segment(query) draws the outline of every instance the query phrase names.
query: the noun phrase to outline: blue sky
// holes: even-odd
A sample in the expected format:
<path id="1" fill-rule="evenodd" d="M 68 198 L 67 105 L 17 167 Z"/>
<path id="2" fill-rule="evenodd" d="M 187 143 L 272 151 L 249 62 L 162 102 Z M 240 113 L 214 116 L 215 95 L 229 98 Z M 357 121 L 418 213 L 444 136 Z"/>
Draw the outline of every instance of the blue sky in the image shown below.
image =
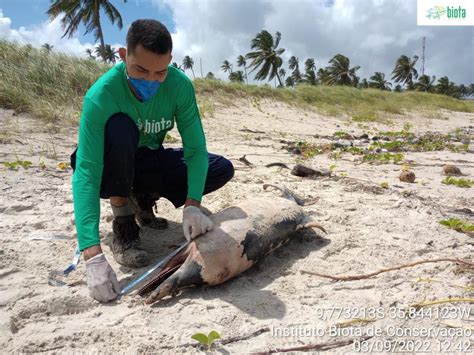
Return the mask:
<path id="1" fill-rule="evenodd" d="M 474 26 L 454 27 L 430 26 L 416 26 L 416 0 L 128 0 L 126 4 L 119 0 L 110 0 L 121 12 L 125 27 L 120 31 L 105 18 L 103 24 L 106 43 L 116 47 L 124 45 L 127 28 L 136 18 L 153 18 L 162 21 L 172 33 L 174 46 L 174 61 L 181 63 L 184 55 L 191 55 L 196 64 L 202 61 L 203 75 L 210 71 L 220 78 L 227 78 L 220 68 L 224 60 L 229 60 L 237 71 L 236 58 L 249 52 L 251 39 L 264 28 L 273 34 L 277 31 L 282 33 L 281 47 L 286 49 L 282 55 L 288 73 L 288 59 L 293 55 L 299 58 L 301 68 L 306 58 L 314 58 L 317 69 L 327 66 L 330 59 L 339 53 L 349 57 L 351 66 L 361 66 L 356 75 L 366 79 L 378 71 L 385 73 L 386 78 L 390 78 L 396 59 L 402 55 L 421 57 L 422 37 L 426 37 L 426 54 L 425 73 L 438 79 L 446 74 L 453 82 L 467 84 L 474 83 Z M 0 0 L 0 38 L 30 44 L 38 47 L 47 42 L 54 46 L 54 50 L 84 56 L 85 50 L 94 46 L 95 42 L 91 34 L 83 36 L 84 28 L 80 29 L 72 39 L 61 39 L 62 31 L 59 19 L 50 23 L 45 13 L 49 5 L 49 0 Z M 200 77 L 200 68 L 195 67 L 195 74 Z M 421 72 L 421 58 L 416 66 Z"/>
<path id="2" fill-rule="evenodd" d="M 104 36 L 107 43 L 124 43 L 127 29 L 128 27 L 135 19 L 148 17 L 157 19 L 164 23 L 171 32 L 174 32 L 175 26 L 172 17 L 172 11 L 170 7 L 165 5 L 160 7 L 154 4 L 149 0 L 129 0 L 125 3 L 119 0 L 111 1 L 121 14 L 123 21 L 123 27 L 120 31 L 116 25 L 112 25 L 108 19 L 104 18 L 103 25 Z M 3 11 L 4 16 L 10 17 L 15 28 L 22 26 L 27 27 L 40 24 L 40 23 L 49 20 L 46 14 L 50 1 L 48 0 L 0 0 L 0 7 Z M 86 31 L 82 25 L 78 33 L 84 42 L 94 42 L 94 38 L 92 34 L 82 35 Z"/>

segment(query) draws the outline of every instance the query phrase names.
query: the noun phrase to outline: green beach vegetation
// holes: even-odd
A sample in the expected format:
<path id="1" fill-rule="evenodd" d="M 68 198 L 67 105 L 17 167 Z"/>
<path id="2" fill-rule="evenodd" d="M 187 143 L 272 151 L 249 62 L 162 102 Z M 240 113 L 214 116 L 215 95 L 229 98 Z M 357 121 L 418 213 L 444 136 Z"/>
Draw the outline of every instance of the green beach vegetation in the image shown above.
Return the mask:
<path id="1" fill-rule="evenodd" d="M 269 85 L 253 85 L 236 82 L 230 82 L 209 78 L 196 78 L 194 82 L 198 100 L 203 111 L 212 115 L 216 103 L 231 105 L 237 104 L 239 99 L 253 101 L 257 106 L 260 99 L 270 99 L 316 111 L 329 116 L 349 115 L 356 120 L 377 120 L 387 114 L 403 114 L 410 112 L 430 113 L 442 109 L 464 112 L 474 112 L 474 102 L 467 100 L 459 100 L 450 96 L 409 90 L 401 92 L 341 85 L 328 85 L 324 84 L 312 85 L 301 83 L 293 87 L 273 88 Z M 98 77 L 110 68 L 110 64 L 103 63 L 91 58 L 81 58 L 16 43 L 0 40 L 0 107 L 17 111 L 29 113 L 48 122 L 54 122 L 61 119 L 77 124 L 82 106 L 82 100 L 85 93 Z"/>

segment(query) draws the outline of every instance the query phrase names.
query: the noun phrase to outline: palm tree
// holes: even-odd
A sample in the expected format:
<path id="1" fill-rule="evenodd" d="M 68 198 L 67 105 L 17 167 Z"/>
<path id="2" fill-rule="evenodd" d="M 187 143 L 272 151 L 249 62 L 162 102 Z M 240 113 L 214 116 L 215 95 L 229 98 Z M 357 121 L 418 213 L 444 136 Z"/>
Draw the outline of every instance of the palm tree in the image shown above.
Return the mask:
<path id="1" fill-rule="evenodd" d="M 315 71 L 311 70 L 311 71 L 305 73 L 304 76 L 304 82 L 305 82 L 310 85 L 317 85 L 318 83 L 318 79 Z"/>
<path id="2" fill-rule="evenodd" d="M 435 91 L 435 86 L 432 84 L 435 82 L 436 78 L 437 77 L 433 76 L 431 78 L 427 75 L 422 75 L 414 85 L 414 89 L 418 91 L 420 91 L 432 93 Z"/>
<path id="3" fill-rule="evenodd" d="M 222 66 L 221 64 L 221 68 L 224 72 L 225 73 L 229 72 L 231 75 L 233 67 L 233 66 L 228 60 L 224 60 Z"/>
<path id="4" fill-rule="evenodd" d="M 359 88 L 364 89 L 365 89 L 369 88 L 369 84 L 366 78 L 365 78 L 360 82 L 359 87 Z"/>
<path id="5" fill-rule="evenodd" d="M 243 55 L 239 55 L 237 59 L 237 63 L 238 67 L 243 67 L 245 72 L 245 78 L 247 85 L 248 83 L 248 78 L 246 68 L 246 60 L 244 56 Z"/>
<path id="6" fill-rule="evenodd" d="M 215 77 L 213 73 L 212 72 L 208 72 L 205 78 L 208 79 L 215 79 Z"/>
<path id="7" fill-rule="evenodd" d="M 278 48 L 281 38 L 281 33 L 276 31 L 275 40 L 268 31 L 262 29 L 251 42 L 251 49 L 256 51 L 247 53 L 246 58 L 252 60 L 249 67 L 253 67 L 252 72 L 258 68 L 260 68 L 255 76 L 255 80 L 262 80 L 268 77 L 268 81 L 270 81 L 276 76 L 279 82 L 279 85 L 282 86 L 282 82 L 278 72 L 278 70 L 282 65 L 283 62 L 281 56 L 285 49 L 281 48 Z"/>
<path id="8" fill-rule="evenodd" d="M 460 99 L 462 97 L 468 97 L 470 95 L 470 91 L 469 87 L 467 87 L 463 84 L 462 84 L 457 87 Z"/>
<path id="9" fill-rule="evenodd" d="M 54 47 L 54 46 L 51 45 L 47 43 L 44 43 L 42 46 L 43 49 L 48 53 L 50 53 Z"/>
<path id="10" fill-rule="evenodd" d="M 320 82 L 324 84 L 327 84 L 330 78 L 329 79 L 329 74 L 327 70 L 327 68 L 320 68 L 317 73 L 317 76 Z"/>
<path id="11" fill-rule="evenodd" d="M 85 34 L 93 32 L 95 40 L 99 40 L 102 47 L 105 47 L 105 43 L 100 18 L 102 9 L 113 25 L 116 21 L 120 30 L 123 26 L 122 18 L 118 10 L 112 5 L 110 0 L 51 0 L 51 4 L 46 13 L 52 21 L 59 15 L 64 15 L 61 20 L 62 27 L 65 31 L 62 37 L 68 36 L 70 39 L 75 33 L 82 22 L 86 29 Z M 127 0 L 122 0 L 125 4 Z M 102 58 L 106 61 L 105 57 Z"/>
<path id="12" fill-rule="evenodd" d="M 406 55 L 402 55 L 396 61 L 394 70 L 392 72 L 392 80 L 395 80 L 396 83 L 402 82 L 402 84 L 406 85 L 409 89 L 413 87 L 413 79 L 417 79 L 418 73 L 414 66 L 419 58 L 415 55 L 411 61 Z"/>
<path id="13" fill-rule="evenodd" d="M 314 58 L 307 58 L 305 62 L 305 70 L 306 72 L 311 71 L 315 71 L 316 69 L 315 61 Z"/>
<path id="14" fill-rule="evenodd" d="M 282 81 L 284 81 L 286 74 L 286 72 L 284 68 L 280 68 L 278 72 L 280 77 Z M 276 87 L 280 88 L 284 87 L 283 85 L 279 85 Z"/>
<path id="15" fill-rule="evenodd" d="M 299 59 L 297 57 L 294 56 L 290 57 L 290 58 L 288 62 L 290 71 L 291 70 L 293 70 L 297 68 L 299 69 Z"/>
<path id="16" fill-rule="evenodd" d="M 106 46 L 101 44 L 98 44 L 94 51 L 96 55 L 102 58 L 103 62 L 106 62 L 107 60 L 107 55 Z"/>
<path id="17" fill-rule="evenodd" d="M 115 64 L 117 59 L 118 59 L 117 52 L 117 50 L 116 49 L 111 47 L 111 45 L 106 45 L 105 48 L 105 57 L 106 57 L 108 62 L 111 63 Z"/>
<path id="18" fill-rule="evenodd" d="M 308 58 L 305 62 L 305 68 L 304 81 L 311 85 L 317 85 L 318 79 L 316 73 L 316 67 L 315 62 L 313 58 Z"/>
<path id="19" fill-rule="evenodd" d="M 356 66 L 350 69 L 350 59 L 341 54 L 337 54 L 328 62 L 332 65 L 326 68 L 328 76 L 327 83 L 331 85 L 346 85 L 357 86 L 359 79 L 355 74 L 358 69 L 360 69 L 360 66 Z"/>
<path id="20" fill-rule="evenodd" d="M 293 71 L 291 76 L 292 76 L 294 83 L 295 84 L 296 84 L 302 80 L 301 71 L 300 73 L 299 66 L 299 60 L 297 57 L 293 56 L 289 58 L 289 69 Z"/>
<path id="21" fill-rule="evenodd" d="M 282 80 L 283 80 L 286 75 L 286 72 L 284 68 L 280 68 L 279 70 L 279 74 Z"/>
<path id="22" fill-rule="evenodd" d="M 193 71 L 194 62 L 192 58 L 190 56 L 186 55 L 183 60 L 183 62 L 182 66 L 185 72 L 186 69 L 191 69 L 193 76 L 193 78 L 195 78 L 194 69 Z"/>
<path id="23" fill-rule="evenodd" d="M 296 84 L 294 78 L 292 76 L 288 76 L 285 81 L 285 85 L 288 87 L 294 87 Z"/>
<path id="24" fill-rule="evenodd" d="M 444 76 L 439 79 L 437 84 L 436 86 L 436 90 L 438 93 L 450 96 L 453 96 L 454 93 L 456 88 L 455 83 L 450 81 L 448 77 Z"/>
<path id="25" fill-rule="evenodd" d="M 89 59 L 95 59 L 94 55 L 93 57 L 93 52 L 91 48 L 87 48 L 89 49 L 86 49 L 85 53 L 87 54 Z"/>
<path id="26" fill-rule="evenodd" d="M 470 96 L 474 96 L 474 84 L 470 84 L 469 87 L 469 94 Z"/>
<path id="27" fill-rule="evenodd" d="M 402 91 L 402 86 L 398 84 L 398 85 L 395 86 L 394 91 L 397 92 L 402 92 L 403 90 Z"/>
<path id="28" fill-rule="evenodd" d="M 233 82 L 243 83 L 244 81 L 244 75 L 243 71 L 239 70 L 240 71 L 231 72 L 229 76 L 229 80 Z"/>
<path id="29" fill-rule="evenodd" d="M 390 91 L 391 89 L 392 83 L 388 82 L 390 81 L 385 80 L 385 74 L 381 72 L 375 72 L 370 78 L 371 81 L 368 83 L 369 87 L 381 90 L 386 90 Z"/>

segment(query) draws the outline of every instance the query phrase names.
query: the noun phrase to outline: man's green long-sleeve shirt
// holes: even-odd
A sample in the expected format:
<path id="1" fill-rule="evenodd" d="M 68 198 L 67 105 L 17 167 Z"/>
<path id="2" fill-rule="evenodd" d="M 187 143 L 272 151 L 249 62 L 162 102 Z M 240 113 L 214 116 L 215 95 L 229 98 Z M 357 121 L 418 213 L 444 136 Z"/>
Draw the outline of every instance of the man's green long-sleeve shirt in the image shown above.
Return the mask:
<path id="1" fill-rule="evenodd" d="M 187 165 L 188 187 L 187 197 L 201 201 L 208 168 L 208 157 L 205 138 L 196 102 L 194 90 L 190 79 L 178 69 L 169 66 L 166 78 L 153 98 L 143 104 L 133 94 L 127 82 L 125 63 L 121 62 L 108 71 L 94 83 L 85 95 L 79 129 L 79 136 L 75 170 L 72 181 L 72 186 L 76 226 L 80 250 L 100 244 L 99 233 L 100 209 L 100 190 L 103 168 L 105 126 L 108 119 L 116 113 L 125 113 L 133 119 L 140 132 L 138 147 L 146 146 L 155 149 L 161 146 L 167 131 L 173 128 L 175 121 L 182 139 L 184 156 Z"/>

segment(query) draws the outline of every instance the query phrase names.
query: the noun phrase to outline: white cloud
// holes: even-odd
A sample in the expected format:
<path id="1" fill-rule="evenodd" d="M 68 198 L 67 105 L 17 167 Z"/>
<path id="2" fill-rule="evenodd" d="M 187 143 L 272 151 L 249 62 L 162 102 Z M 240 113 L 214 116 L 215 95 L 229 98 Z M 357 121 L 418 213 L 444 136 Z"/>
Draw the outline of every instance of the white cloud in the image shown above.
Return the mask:
<path id="1" fill-rule="evenodd" d="M 15 41 L 21 44 L 30 44 L 35 47 L 40 47 L 44 44 L 47 43 L 53 46 L 53 50 L 66 53 L 73 55 L 84 57 L 86 49 L 93 48 L 96 44 L 88 43 L 81 43 L 77 37 L 77 36 L 70 38 L 60 38 L 64 32 L 61 27 L 60 18 L 58 17 L 52 21 L 46 21 L 38 25 L 31 26 L 27 28 L 23 27 L 19 27 L 18 29 L 13 29 L 11 19 L 5 16 L 4 15 L 2 10 L 0 7 L 0 38 L 11 41 Z M 117 48 L 122 45 L 118 44 L 114 44 L 112 47 Z"/>
<path id="2" fill-rule="evenodd" d="M 383 71 L 389 78 L 396 60 L 402 53 L 410 57 L 416 54 L 420 56 L 418 70 L 421 66 L 421 38 L 426 35 L 426 73 L 440 77 L 446 75 L 454 82 L 468 84 L 474 82 L 474 29 L 470 27 L 417 27 L 416 22 L 416 2 L 411 0 L 226 0 L 150 0 L 160 9 L 171 8 L 175 24 L 173 60 L 180 63 L 185 55 L 190 55 L 195 60 L 195 74 L 200 75 L 199 61 L 202 57 L 203 75 L 212 70 L 220 78 L 228 77 L 219 69 L 224 59 L 231 61 L 236 71 L 236 56 L 250 52 L 250 42 L 259 31 L 266 29 L 273 34 L 279 30 L 282 34 L 281 47 L 286 49 L 283 57 L 287 68 L 287 61 L 292 54 L 299 57 L 301 67 L 308 56 L 315 58 L 317 68 L 327 66 L 329 59 L 338 53 L 348 56 L 352 65 L 360 65 L 359 76 L 369 78 L 375 71 Z M 44 42 L 53 45 L 55 50 L 83 56 L 85 49 L 93 47 L 92 43 L 81 43 L 78 38 L 60 38 L 63 32 L 59 19 L 26 28 L 13 29 L 10 18 L 4 16 L 0 8 L 0 37 L 40 47 Z M 116 49 L 121 44 L 113 44 Z"/>
<path id="3" fill-rule="evenodd" d="M 235 64 L 237 55 L 249 53 L 251 39 L 264 28 L 273 34 L 278 30 L 282 33 L 281 47 L 286 49 L 283 56 L 286 62 L 291 55 L 299 57 L 301 66 L 306 58 L 314 57 L 318 68 L 326 66 L 329 59 L 338 53 L 348 56 L 352 65 L 360 65 L 359 76 L 369 78 L 375 71 L 382 71 L 390 78 L 396 59 L 403 54 L 411 57 L 416 54 L 420 56 L 419 67 L 421 67 L 421 37 L 427 36 L 425 73 L 439 77 L 446 75 L 457 83 L 473 83 L 474 79 L 473 29 L 468 27 L 417 27 L 416 22 L 416 2 L 411 0 L 281 0 L 277 1 L 255 0 L 188 0 L 184 1 L 166 0 L 151 0 L 158 7 L 169 6 L 172 10 L 176 29 L 173 35 L 175 60 L 180 62 L 186 54 L 194 58 L 197 76 L 199 72 L 199 57 L 203 60 L 203 75 L 212 70 L 218 77 L 227 77 L 220 69 L 223 60 L 227 59 Z"/>

